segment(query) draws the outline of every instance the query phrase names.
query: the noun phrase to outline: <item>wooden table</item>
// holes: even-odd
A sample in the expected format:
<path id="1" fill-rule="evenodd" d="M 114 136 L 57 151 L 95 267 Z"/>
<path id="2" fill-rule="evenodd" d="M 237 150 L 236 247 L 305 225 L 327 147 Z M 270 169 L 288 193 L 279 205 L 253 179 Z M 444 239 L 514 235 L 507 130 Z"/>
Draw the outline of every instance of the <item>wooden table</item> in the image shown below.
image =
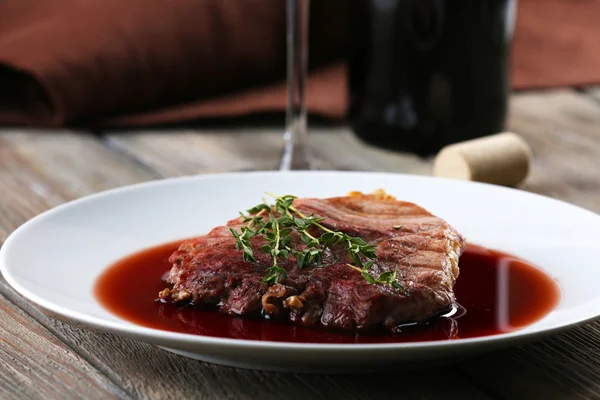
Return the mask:
<path id="1" fill-rule="evenodd" d="M 424 399 L 452 398 L 465 399 L 583 399 L 600 398 L 600 320 L 534 344 L 495 353 L 447 367 L 397 374 L 341 376 L 277 374 L 227 368 L 178 357 L 150 345 L 90 330 L 79 324 L 56 319 L 19 295 L 0 278 L 0 398 L 95 398 L 234 399 L 391 398 Z M 61 131 L 44 132 L 18 129 L 0 129 L 0 241 L 4 241 L 15 228 L 38 213 L 70 200 L 109 188 L 166 177 L 235 170 L 276 169 L 282 144 L 280 128 L 212 129 L 168 131 L 105 132 Z M 600 90 L 582 89 L 517 94 L 512 97 L 509 129 L 522 134 L 534 149 L 535 163 L 524 189 L 562 199 L 600 212 Z M 311 144 L 320 169 L 367 170 L 430 174 L 432 161 L 370 147 L 358 141 L 347 128 L 316 128 L 311 131 Z"/>

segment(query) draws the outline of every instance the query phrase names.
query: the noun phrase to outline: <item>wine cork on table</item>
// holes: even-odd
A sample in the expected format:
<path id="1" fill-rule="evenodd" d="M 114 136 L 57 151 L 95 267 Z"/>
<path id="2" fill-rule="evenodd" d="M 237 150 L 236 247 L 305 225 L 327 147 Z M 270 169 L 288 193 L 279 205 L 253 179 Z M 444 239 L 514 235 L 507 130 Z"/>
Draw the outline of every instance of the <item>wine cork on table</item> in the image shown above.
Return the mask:
<path id="1" fill-rule="evenodd" d="M 523 182 L 529 173 L 532 157 L 531 149 L 525 141 L 517 134 L 510 132 L 501 133 L 450 145 L 443 148 L 435 158 L 433 171 L 436 176 L 489 183 L 507 186 L 516 186 Z"/>

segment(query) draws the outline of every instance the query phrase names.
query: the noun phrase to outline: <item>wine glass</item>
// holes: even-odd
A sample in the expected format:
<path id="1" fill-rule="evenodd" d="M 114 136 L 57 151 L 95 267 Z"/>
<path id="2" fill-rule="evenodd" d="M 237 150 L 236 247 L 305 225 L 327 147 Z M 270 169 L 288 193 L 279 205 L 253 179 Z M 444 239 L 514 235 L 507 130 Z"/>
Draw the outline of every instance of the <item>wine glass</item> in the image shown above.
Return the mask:
<path id="1" fill-rule="evenodd" d="M 288 99 L 286 114 L 286 122 L 284 137 L 284 147 L 280 165 L 280 171 L 301 170 L 309 170 L 313 168 L 308 142 L 306 100 L 305 93 L 305 86 L 307 75 L 308 47 L 308 29 L 310 0 L 286 0 L 287 26 L 287 77 Z"/>

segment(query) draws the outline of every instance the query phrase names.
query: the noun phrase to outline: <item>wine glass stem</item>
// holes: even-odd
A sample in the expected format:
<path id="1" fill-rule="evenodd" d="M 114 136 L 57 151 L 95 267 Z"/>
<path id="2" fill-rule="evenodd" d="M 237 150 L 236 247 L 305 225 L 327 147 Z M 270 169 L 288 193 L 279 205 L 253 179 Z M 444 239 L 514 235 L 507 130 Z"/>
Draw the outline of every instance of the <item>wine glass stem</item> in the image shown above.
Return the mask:
<path id="1" fill-rule="evenodd" d="M 284 136 L 284 147 L 280 167 L 281 171 L 313 169 L 309 148 L 307 128 L 307 117 L 305 87 L 307 75 L 308 43 L 309 14 L 310 0 L 287 0 L 287 72 L 288 104 L 286 114 L 286 124 Z"/>

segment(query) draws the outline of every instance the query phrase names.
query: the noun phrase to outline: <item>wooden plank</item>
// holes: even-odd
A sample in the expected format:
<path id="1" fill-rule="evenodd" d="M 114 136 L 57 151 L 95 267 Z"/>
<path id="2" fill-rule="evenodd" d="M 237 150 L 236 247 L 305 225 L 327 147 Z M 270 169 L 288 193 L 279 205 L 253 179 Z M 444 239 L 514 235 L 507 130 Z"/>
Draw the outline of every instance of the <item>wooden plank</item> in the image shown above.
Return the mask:
<path id="1" fill-rule="evenodd" d="M 351 399 L 374 398 L 392 398 L 401 390 L 405 399 L 438 399 L 453 393 L 463 399 L 485 399 L 489 397 L 453 372 L 439 368 L 395 374 L 364 375 L 360 377 L 340 375 L 302 375 L 271 373 L 230 368 L 201 362 L 177 356 L 147 344 L 103 333 L 92 332 L 79 324 L 48 318 L 35 306 L 15 295 L 10 297 L 37 319 L 49 325 L 53 333 L 68 343 L 76 343 L 79 352 L 136 398 L 164 398 L 231 399 L 319 399 L 340 398 Z M 448 380 L 452 382 L 451 388 L 440 385 L 430 385 L 431 380 L 439 382 Z M 5 291 L 5 283 L 0 280 L 0 290 Z"/>
<path id="2" fill-rule="evenodd" d="M 522 135 L 532 147 L 534 154 L 533 170 L 525 185 L 524 189 L 562 199 L 596 211 L 600 211 L 600 165 L 600 105 L 584 95 L 568 90 L 520 94 L 512 98 L 508 124 L 509 129 Z M 579 399 L 600 398 L 600 383 L 597 378 L 600 374 L 600 321 L 569 331 L 562 335 L 516 349 L 500 352 L 458 366 L 464 374 L 493 392 L 508 398 L 560 398 Z"/>
<path id="3" fill-rule="evenodd" d="M 595 102 L 569 90 L 547 93 L 532 93 L 514 96 L 511 106 L 510 129 L 522 134 L 532 145 L 535 155 L 534 169 L 524 188 L 564 199 L 597 210 L 595 183 L 592 176 L 597 173 L 597 110 Z M 597 342 L 598 328 L 597 323 L 571 331 L 564 335 L 517 349 L 501 352 L 457 365 L 463 376 L 485 392 L 496 398 L 529 398 L 537 393 L 548 397 L 589 398 L 599 395 L 596 381 L 599 371 L 600 349 Z M 397 381 L 398 376 L 369 377 L 359 381 L 350 377 L 314 377 L 267 374 L 246 371 L 232 372 L 226 368 L 212 366 L 168 355 L 135 342 L 114 339 L 109 335 L 108 343 L 100 344 L 110 350 L 99 354 L 95 348 L 102 340 L 97 338 L 88 339 L 86 330 L 73 334 L 72 342 L 84 337 L 91 342 L 81 350 L 117 380 L 121 376 L 123 386 L 134 394 L 160 393 L 160 388 L 153 386 L 136 387 L 132 381 L 142 380 L 148 370 L 161 370 L 157 365 L 145 367 L 138 376 L 129 362 L 138 355 L 160 362 L 167 358 L 169 367 L 181 372 L 191 368 L 198 374 L 192 377 L 203 384 L 202 388 L 192 387 L 173 376 L 167 387 L 177 394 L 186 395 L 196 390 L 206 396 L 216 393 L 221 397 L 239 395 L 239 390 L 225 391 L 222 386 L 206 377 L 213 374 L 235 388 L 245 388 L 254 395 L 297 393 L 303 396 L 318 397 L 324 393 L 338 393 L 349 397 L 372 394 L 370 386 L 385 386 L 387 380 Z M 279 132 L 256 134 L 203 133 L 168 133 L 131 135 L 110 134 L 108 143 L 125 155 L 133 155 L 142 170 L 153 169 L 166 176 L 232 169 L 245 169 L 254 165 L 277 165 L 279 153 Z M 320 162 L 341 168 L 394 170 L 414 167 L 420 173 L 427 173 L 428 164 L 407 166 L 407 157 L 393 153 L 380 156 L 379 149 L 365 148 L 346 131 L 327 136 L 314 135 L 312 140 L 315 153 Z M 429 370 L 421 373 L 408 373 L 408 392 L 416 395 L 420 387 L 427 387 L 428 378 L 450 380 L 456 378 L 441 376 L 442 370 Z M 86 187 L 87 181 L 73 171 L 58 182 L 57 192 L 65 192 L 64 184 Z M 350 164 L 355 156 L 371 150 L 375 151 L 375 161 Z M 458 394 L 467 387 L 467 393 L 483 395 L 458 376 Z M 213 161 L 195 150 L 207 148 L 219 155 Z M 250 386 L 250 382 L 266 382 L 277 379 L 274 390 L 268 382 L 264 388 Z M 42 204 L 23 206 L 24 210 L 36 211 Z M 379 387 L 373 394 L 390 395 Z M 318 393 L 312 391 L 316 384 L 323 389 Z M 76 330 L 71 324 L 60 329 Z M 75 160 L 75 168 L 86 168 Z M 208 147 L 213 138 L 219 144 Z M 429 392 L 425 398 L 442 392 Z M 343 145 L 337 145 L 338 141 L 348 141 Z M 79 190 L 67 190 L 69 194 Z M 284 392 L 288 386 L 294 389 Z"/>
<path id="4" fill-rule="evenodd" d="M 452 372 L 440 369 L 403 373 L 400 377 L 396 374 L 368 375 L 356 380 L 356 376 L 333 375 L 301 375 L 269 373 L 223 367 L 180 357 L 143 343 L 106 334 L 91 332 L 81 325 L 57 320 L 47 320 L 55 334 L 63 340 L 77 344 L 79 351 L 136 398 L 163 398 L 232 399 L 313 399 L 344 398 L 349 399 L 374 398 L 391 398 L 401 386 L 404 399 L 434 399 L 446 396 L 450 390 L 441 385 L 429 386 L 430 379 L 437 381 L 452 380 L 452 392 L 464 399 L 487 399 L 486 395 Z M 35 306 L 24 302 L 20 305 L 42 322 L 46 318 Z"/>
<path id="5" fill-rule="evenodd" d="M 65 399 L 78 398 L 130 398 L 127 394 L 38 323 L 10 302 L 5 297 L 0 295 L 0 356 L 0 399 L 36 398 L 40 399 L 61 398 Z"/>
<path id="6" fill-rule="evenodd" d="M 431 160 L 418 157 L 412 154 L 399 152 L 375 147 L 359 140 L 349 128 L 337 128 L 333 130 L 320 128 L 311 130 L 311 146 L 312 152 L 320 168 L 324 169 L 358 171 L 379 171 L 418 174 L 428 175 L 432 173 L 432 164 Z"/>
<path id="7" fill-rule="evenodd" d="M 67 201 L 88 194 L 128 184 L 155 179 L 158 175 L 131 159 L 108 149 L 92 135 L 73 132 L 49 132 L 4 130 L 0 135 L 0 186 L 3 190 L 0 199 L 0 240 L 2 241 L 19 225 L 38 213 Z"/>
<path id="8" fill-rule="evenodd" d="M 109 146 L 125 153 L 145 164 L 164 176 L 169 177 L 202 173 L 210 173 L 245 170 L 271 170 L 277 168 L 282 147 L 281 133 L 273 130 L 234 130 L 221 132 L 207 131 L 198 132 L 186 131 L 182 132 L 176 131 L 127 132 L 112 133 L 106 136 L 106 141 Z"/>
<path id="9" fill-rule="evenodd" d="M 522 134 L 531 144 L 535 153 L 535 162 L 532 174 L 524 188 L 568 200 L 593 209 L 597 207 L 594 197 L 588 194 L 589 190 L 595 191 L 592 175 L 596 172 L 594 162 L 598 153 L 595 143 L 597 110 L 595 103 L 568 90 L 548 93 L 532 93 L 514 96 L 511 106 L 510 129 Z M 600 351 L 592 338 L 597 338 L 597 324 L 591 324 L 561 336 L 517 349 L 501 352 L 457 365 L 462 374 L 493 397 L 506 398 L 528 398 L 540 392 L 548 397 L 589 398 L 596 394 L 595 378 L 598 374 Z M 167 176 L 231 169 L 244 169 L 259 160 L 266 165 L 277 164 L 279 132 L 271 131 L 257 135 L 250 132 L 246 136 L 230 133 L 206 133 L 113 134 L 109 135 L 109 143 L 122 153 L 135 155 L 138 164 L 154 169 Z M 349 160 L 366 150 L 347 132 L 336 132 L 328 137 L 324 130 L 323 135 L 312 135 L 313 147 L 318 159 L 344 169 L 344 154 Z M 429 165 L 408 167 L 404 165 L 393 166 L 397 159 L 408 159 L 404 156 L 393 153 L 380 157 L 379 149 L 374 149 L 377 154 L 375 163 L 355 168 L 392 170 L 403 168 L 423 168 L 420 172 L 425 174 Z M 367 389 L 348 378 L 324 382 L 314 377 L 305 382 L 309 385 L 321 384 L 325 393 L 338 385 L 351 389 L 352 393 L 367 394 Z M 118 375 L 128 370 L 110 358 L 96 362 Z M 201 157 L 195 158 L 198 149 L 209 149 L 209 153 L 218 155 L 214 161 Z M 406 376 L 427 386 L 423 381 L 426 374 L 412 373 Z M 148 354 L 138 348 L 139 343 L 125 341 L 127 348 L 134 348 L 136 354 Z M 123 384 L 134 393 L 146 393 L 147 388 L 137 388 Z M 262 378 L 271 374 L 251 373 L 251 379 Z M 368 379 L 369 384 L 379 383 L 385 385 L 385 375 L 381 381 Z M 309 390 L 294 389 L 303 395 L 315 394 Z M 180 366 L 177 368 L 197 368 L 198 363 L 190 361 L 194 366 Z M 177 389 L 179 394 L 189 394 L 188 389 Z M 378 158 L 391 157 L 384 163 L 379 163 Z M 78 181 L 76 175 L 64 181 Z M 90 356 L 98 356 L 92 349 L 88 349 Z M 336 143 L 344 140 L 350 142 L 343 146 Z M 118 360 L 136 356 L 129 353 Z M 567 368 L 562 367 L 566 358 L 569 362 Z M 210 146 L 211 140 L 215 140 L 219 144 Z M 351 146 L 350 152 L 339 150 Z M 585 170 L 582 178 L 579 174 L 581 168 Z M 175 357 L 177 366 L 182 359 Z M 225 396 L 230 393 L 215 392 Z M 284 379 L 285 386 L 290 383 Z"/>
<path id="10" fill-rule="evenodd" d="M 592 86 L 588 87 L 582 88 L 581 92 L 586 94 L 598 101 L 600 101 L 600 86 Z"/>
<path id="11" fill-rule="evenodd" d="M 95 192 L 133 183 L 154 179 L 162 177 L 153 170 L 139 163 L 127 156 L 111 150 L 101 143 L 96 136 L 82 132 L 58 131 L 20 131 L 10 130 L 3 132 L 0 138 L 0 146 L 14 152 L 36 173 L 51 185 L 55 185 L 55 190 L 61 189 L 66 198 Z M 76 173 L 77 180 L 72 179 Z"/>
<path id="12" fill-rule="evenodd" d="M 600 321 L 567 332 L 567 333 L 540 341 L 533 344 L 495 353 L 463 363 L 457 366 L 463 375 L 490 391 L 508 399 L 585 399 L 600 398 L 600 340 Z"/>
<path id="13" fill-rule="evenodd" d="M 486 395 L 452 372 L 440 369 L 406 373 L 402 375 L 385 375 L 362 377 L 278 374 L 234 369 L 212 365 L 176 356 L 146 344 L 89 330 L 77 324 L 50 317 L 37 307 L 14 292 L 4 280 L 0 280 L 0 291 L 26 311 L 113 381 L 137 398 L 200 398 L 209 399 L 232 398 L 320 398 L 343 397 L 351 399 L 375 396 L 392 396 L 400 386 L 408 399 L 437 398 L 447 395 L 448 389 L 444 386 L 426 384 L 432 379 L 439 381 L 453 380 L 452 390 L 463 398 L 487 398 Z M 6 232 L 30 217 L 61 201 L 80 196 L 100 187 L 104 187 L 149 179 L 150 174 L 144 168 L 123 158 L 123 152 L 116 155 L 102 154 L 110 151 L 89 142 L 90 138 L 74 135 L 67 140 L 60 136 L 30 137 L 25 133 L 1 135 L 0 149 L 11 158 L 0 158 L 0 186 L 14 178 L 12 173 L 18 171 L 18 181 L 11 184 L 15 198 L 0 200 L 0 208 L 10 207 L 12 218 L 2 229 Z M 63 148 L 76 141 L 84 141 L 76 145 L 98 154 L 86 153 L 85 157 L 71 157 L 54 177 L 55 160 L 71 153 Z M 90 171 L 80 171 L 89 167 L 89 159 L 95 159 L 105 170 L 99 185 L 90 186 Z M 43 152 L 45 169 L 37 161 Z M 37 187 L 47 181 L 51 182 L 40 192 Z M 57 145 L 54 140 L 61 141 L 63 145 Z"/>
<path id="14" fill-rule="evenodd" d="M 20 224 L 40 210 L 44 210 L 61 203 L 65 200 L 49 190 L 45 182 L 29 170 L 22 167 L 26 162 L 13 147 L 2 141 L 4 137 L 0 135 L 0 184 L 2 188 L 2 194 L 0 198 L 0 240 L 4 241 L 10 232 L 17 228 Z M 23 199 L 24 195 L 29 195 L 29 199 Z"/>
<path id="15" fill-rule="evenodd" d="M 559 91 L 525 93 L 513 97 L 510 110 L 509 129 L 522 135 L 532 147 L 534 154 L 533 170 L 525 185 L 524 189 L 562 199 L 595 211 L 600 211 L 600 164 L 598 160 L 600 153 L 600 107 L 596 101 L 574 91 L 558 90 Z"/>
<path id="16" fill-rule="evenodd" d="M 108 133 L 106 141 L 112 146 L 132 156 L 151 167 L 164 176 L 175 176 L 209 172 L 217 172 L 243 170 L 272 170 L 278 168 L 282 147 L 282 134 L 280 129 L 264 129 L 221 130 L 217 132 L 210 130 L 178 132 L 166 131 Z M 310 141 L 311 149 L 317 168 L 325 170 L 353 170 L 403 172 L 426 174 L 431 173 L 431 162 L 412 155 L 378 148 L 363 143 L 346 127 L 339 128 L 312 128 L 310 132 Z"/>

